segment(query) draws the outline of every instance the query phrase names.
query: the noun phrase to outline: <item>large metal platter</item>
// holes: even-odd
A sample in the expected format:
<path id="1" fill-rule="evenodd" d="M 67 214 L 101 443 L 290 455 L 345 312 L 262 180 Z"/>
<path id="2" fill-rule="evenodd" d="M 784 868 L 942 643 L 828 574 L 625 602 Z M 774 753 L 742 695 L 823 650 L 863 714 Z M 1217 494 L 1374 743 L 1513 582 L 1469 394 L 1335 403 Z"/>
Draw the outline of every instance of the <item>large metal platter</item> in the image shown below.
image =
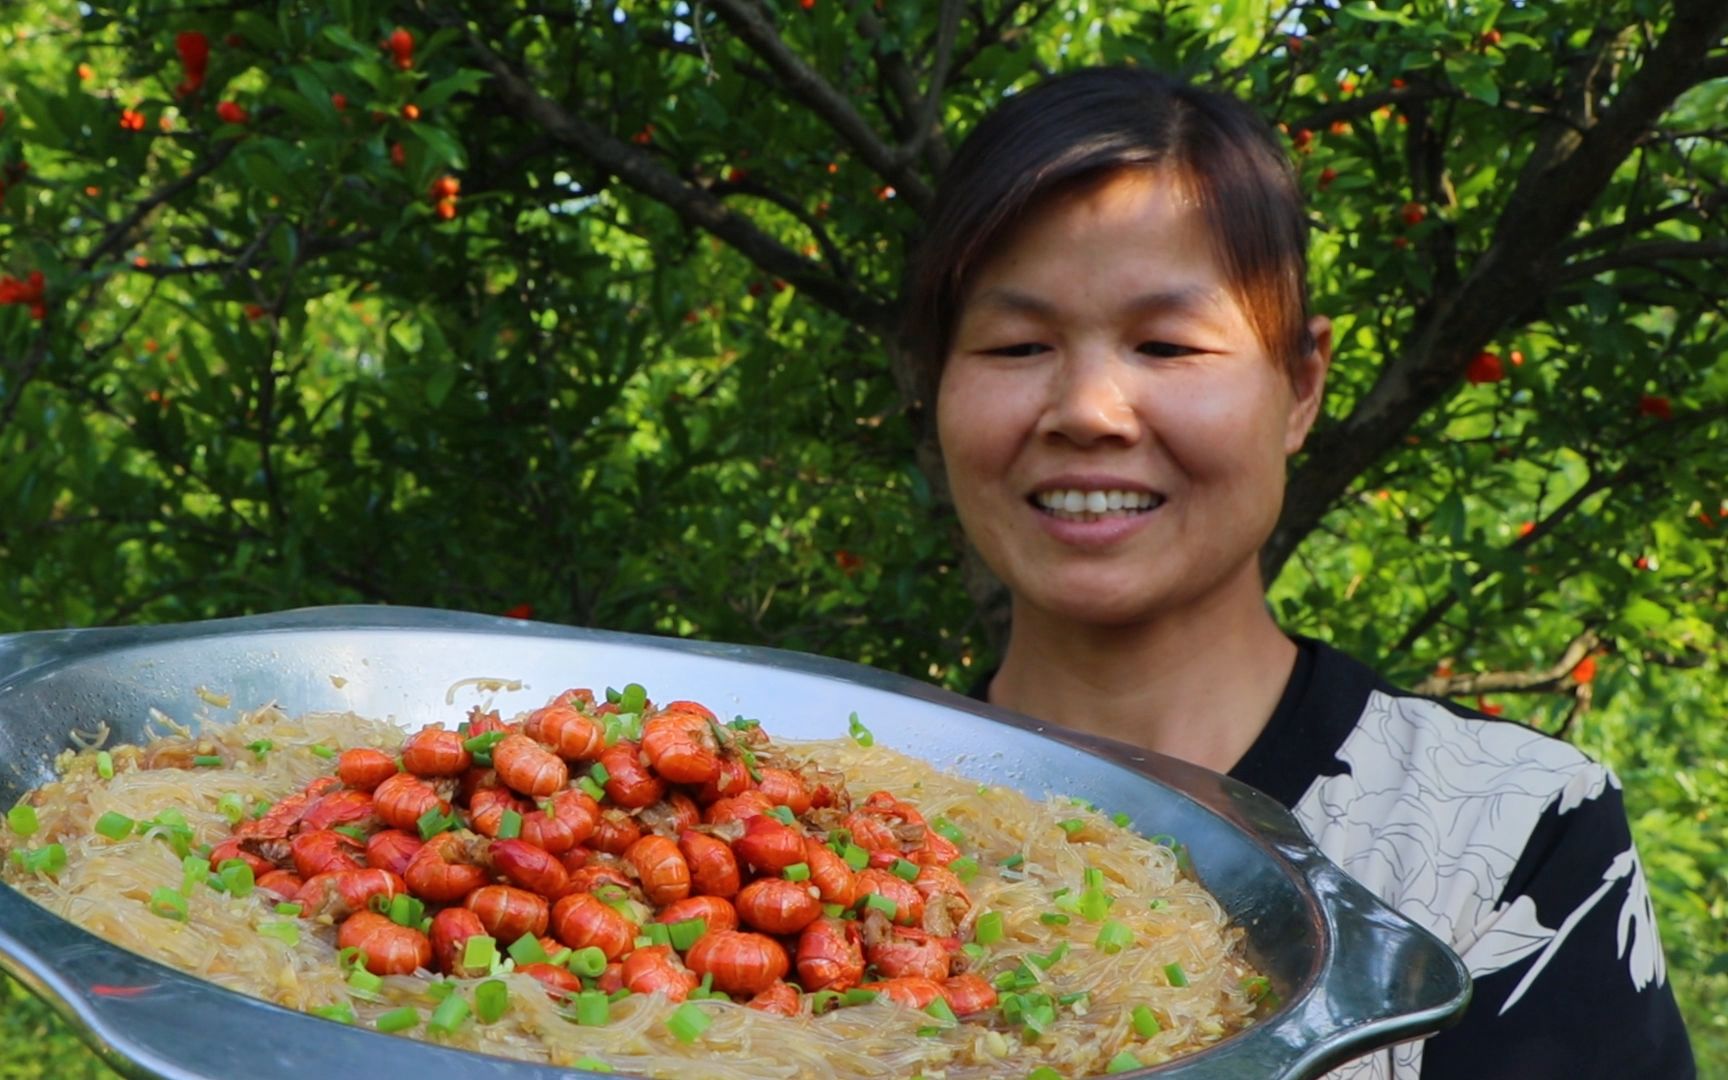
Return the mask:
<path id="1" fill-rule="evenodd" d="M 567 686 L 642 683 L 658 698 L 689 698 L 760 719 L 776 738 L 834 738 L 856 710 L 880 740 L 951 771 L 1032 794 L 1065 793 L 1129 814 L 1142 833 L 1174 835 L 1188 845 L 1199 876 L 1248 935 L 1251 959 L 1270 977 L 1284 1004 L 1259 1024 L 1199 1054 L 1127 1075 L 1189 1080 L 1308 1079 L 1372 1049 L 1432 1033 L 1458 1018 L 1469 997 L 1469 977 L 1457 957 L 1433 936 L 1390 909 L 1323 857 L 1284 808 L 1252 788 L 1172 759 L 1075 738 L 1011 713 L 871 668 L 798 653 L 584 630 L 463 613 L 408 608 L 330 607 L 169 626 L 39 632 L 0 636 L 0 808 L 53 777 L 51 761 L 72 744 L 68 733 L 107 722 L 114 742 L 138 742 L 151 708 L 183 721 L 224 722 L 272 700 L 291 713 L 335 709 L 391 719 L 408 730 L 455 716 L 480 700 L 474 690 L 447 705 L 446 692 L 458 678 L 491 677 L 523 684 L 487 693 L 506 714 L 533 707 Z M 112 946 L 0 885 L 0 966 L 52 1004 L 114 1068 L 129 1076 L 183 1080 L 229 1078 L 240 1060 L 250 1080 L 303 1080 L 306 1076 L 453 1075 L 489 1080 L 541 1080 L 585 1074 L 458 1051 L 335 1024 L 234 993 Z M 216 695 L 227 695 L 233 709 L 212 707 Z"/>

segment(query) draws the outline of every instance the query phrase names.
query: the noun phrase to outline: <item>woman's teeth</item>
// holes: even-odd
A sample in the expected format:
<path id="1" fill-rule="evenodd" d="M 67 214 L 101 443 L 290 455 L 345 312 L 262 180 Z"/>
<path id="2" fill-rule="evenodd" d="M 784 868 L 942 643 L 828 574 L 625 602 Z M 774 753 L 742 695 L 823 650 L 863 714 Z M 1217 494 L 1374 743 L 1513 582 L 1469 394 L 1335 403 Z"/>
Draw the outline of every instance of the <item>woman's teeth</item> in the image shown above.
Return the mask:
<path id="1" fill-rule="evenodd" d="M 1037 505 L 1044 510 L 1060 517 L 1077 517 L 1083 520 L 1090 520 L 1102 516 L 1125 516 L 1153 509 L 1164 501 L 1162 497 L 1151 493 L 1120 490 L 1094 490 L 1063 489 L 1038 492 L 1034 497 Z"/>

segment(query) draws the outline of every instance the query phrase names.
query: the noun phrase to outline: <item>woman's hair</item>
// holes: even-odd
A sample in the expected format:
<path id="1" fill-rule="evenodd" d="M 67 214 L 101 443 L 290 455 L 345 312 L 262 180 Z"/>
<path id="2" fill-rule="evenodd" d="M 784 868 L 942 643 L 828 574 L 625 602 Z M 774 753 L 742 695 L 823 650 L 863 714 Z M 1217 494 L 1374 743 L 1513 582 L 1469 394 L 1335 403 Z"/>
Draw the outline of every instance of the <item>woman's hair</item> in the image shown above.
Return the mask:
<path id="1" fill-rule="evenodd" d="M 1055 76 L 1008 98 L 982 120 L 961 145 L 941 180 L 923 241 L 914 257 L 902 325 L 902 341 L 915 361 L 922 398 L 932 403 L 964 298 L 982 264 L 1034 208 L 1084 182 L 1123 168 L 1167 168 L 1202 208 L 1226 277 L 1263 347 L 1289 370 L 1312 349 L 1305 282 L 1306 222 L 1300 192 L 1288 157 L 1268 124 L 1242 101 L 1146 70 L 1106 66 Z"/>

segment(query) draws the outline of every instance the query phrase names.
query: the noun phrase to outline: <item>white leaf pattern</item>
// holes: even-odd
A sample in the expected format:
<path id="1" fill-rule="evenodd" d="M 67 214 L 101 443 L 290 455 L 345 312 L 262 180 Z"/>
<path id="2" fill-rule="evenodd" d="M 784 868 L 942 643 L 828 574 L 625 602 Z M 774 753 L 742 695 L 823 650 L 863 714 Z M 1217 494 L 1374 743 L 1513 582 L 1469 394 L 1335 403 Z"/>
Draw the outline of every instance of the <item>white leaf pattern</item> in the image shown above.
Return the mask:
<path id="1" fill-rule="evenodd" d="M 1436 702 L 1372 692 L 1359 723 L 1337 753 L 1351 771 L 1318 778 L 1294 809 L 1319 849 L 1392 906 L 1450 942 L 1477 975 L 1501 969 L 1555 943 L 1556 933 L 1543 928 L 1527 898 L 1497 910 L 1495 906 L 1526 841 L 1547 807 L 1566 813 L 1618 783 L 1611 773 L 1569 745 L 1515 724 L 1460 717 Z M 1416 1080 L 1421 1069 L 1421 1042 L 1388 1049 L 1330 1072 L 1326 1080 Z M 1633 977 L 1661 963 L 1646 905 L 1623 911 L 1622 953 L 1630 940 Z"/>

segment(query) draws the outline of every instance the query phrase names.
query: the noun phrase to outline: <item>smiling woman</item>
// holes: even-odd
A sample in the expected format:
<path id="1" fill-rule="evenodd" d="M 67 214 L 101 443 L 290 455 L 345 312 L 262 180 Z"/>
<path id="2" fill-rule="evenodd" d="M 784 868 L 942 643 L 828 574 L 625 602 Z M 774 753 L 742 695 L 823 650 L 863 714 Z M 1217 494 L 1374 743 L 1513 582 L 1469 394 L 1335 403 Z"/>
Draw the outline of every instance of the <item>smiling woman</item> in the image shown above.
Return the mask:
<path id="1" fill-rule="evenodd" d="M 1614 775 L 1570 746 L 1523 727 L 1401 691 L 1340 651 L 1284 633 L 1266 607 L 1259 558 L 1283 507 L 1286 468 L 1317 418 L 1331 358 L 1331 323 L 1308 312 L 1304 284 L 1305 216 L 1294 176 L 1272 132 L 1241 103 L 1137 69 L 1094 69 L 1057 77 L 1006 100 L 961 146 L 938 194 L 907 302 L 906 347 L 920 362 L 958 515 L 969 539 L 1012 596 L 1012 628 L 999 668 L 978 681 L 974 694 L 1054 724 L 1175 756 L 1250 782 L 1290 807 L 1324 853 L 1461 954 L 1476 981 L 1473 1003 L 1456 1029 L 1346 1064 L 1336 1077 L 1410 1080 L 1545 1075 L 1685 1078 L 1695 1073 Z"/>

